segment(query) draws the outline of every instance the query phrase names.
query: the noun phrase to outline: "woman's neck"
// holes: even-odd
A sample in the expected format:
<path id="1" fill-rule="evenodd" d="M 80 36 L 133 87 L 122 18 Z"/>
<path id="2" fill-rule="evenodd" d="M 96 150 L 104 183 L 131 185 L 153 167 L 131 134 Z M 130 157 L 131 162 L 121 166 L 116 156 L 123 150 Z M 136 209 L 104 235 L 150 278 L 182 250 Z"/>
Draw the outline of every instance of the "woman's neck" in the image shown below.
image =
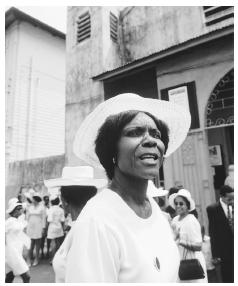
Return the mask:
<path id="1" fill-rule="evenodd" d="M 127 202 L 133 202 L 139 205 L 143 205 L 148 200 L 146 195 L 148 183 L 148 179 L 142 179 L 130 176 L 124 174 L 117 168 L 116 167 L 114 176 L 111 182 L 110 187 L 113 191 L 117 193 Z"/>
<path id="2" fill-rule="evenodd" d="M 83 208 L 83 206 L 77 207 L 75 207 L 71 206 L 70 211 L 69 211 L 71 215 L 72 221 L 75 221 L 79 215 L 81 211 Z"/>

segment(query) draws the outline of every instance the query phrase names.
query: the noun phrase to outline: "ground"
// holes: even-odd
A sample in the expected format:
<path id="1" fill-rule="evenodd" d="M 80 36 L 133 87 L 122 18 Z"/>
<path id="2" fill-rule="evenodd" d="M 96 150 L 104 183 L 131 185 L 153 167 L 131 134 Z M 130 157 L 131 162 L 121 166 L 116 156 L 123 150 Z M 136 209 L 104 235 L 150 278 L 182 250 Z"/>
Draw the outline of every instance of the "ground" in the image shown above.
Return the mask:
<path id="1" fill-rule="evenodd" d="M 30 283 L 54 283 L 54 272 L 52 267 L 53 266 L 49 264 L 49 260 L 44 259 L 40 261 L 40 262 L 38 265 L 30 268 L 30 274 L 31 278 Z M 20 277 L 16 277 L 14 280 L 14 283 L 22 283 L 22 281 Z"/>

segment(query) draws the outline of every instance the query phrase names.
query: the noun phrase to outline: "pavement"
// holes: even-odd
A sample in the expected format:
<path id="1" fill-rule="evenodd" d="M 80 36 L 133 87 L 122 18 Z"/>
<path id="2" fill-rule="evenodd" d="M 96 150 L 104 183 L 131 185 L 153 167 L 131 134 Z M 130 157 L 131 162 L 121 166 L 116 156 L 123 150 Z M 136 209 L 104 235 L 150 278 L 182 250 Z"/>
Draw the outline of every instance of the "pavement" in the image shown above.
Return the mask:
<path id="1" fill-rule="evenodd" d="M 38 265 L 30 267 L 30 274 L 31 278 L 30 283 L 54 283 L 54 273 L 52 265 L 49 264 L 49 260 L 47 259 L 41 259 Z M 22 283 L 22 281 L 21 277 L 15 277 L 13 283 Z"/>

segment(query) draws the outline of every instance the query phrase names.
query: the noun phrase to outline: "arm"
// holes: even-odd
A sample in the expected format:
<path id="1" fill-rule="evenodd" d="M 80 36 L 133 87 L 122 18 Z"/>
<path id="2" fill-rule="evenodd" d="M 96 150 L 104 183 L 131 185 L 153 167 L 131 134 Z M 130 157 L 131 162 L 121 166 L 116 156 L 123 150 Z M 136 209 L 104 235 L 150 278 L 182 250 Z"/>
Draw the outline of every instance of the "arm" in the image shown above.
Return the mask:
<path id="1" fill-rule="evenodd" d="M 202 242 L 201 227 L 197 219 L 192 215 L 190 215 L 189 219 L 186 223 L 181 229 L 181 237 L 179 242 L 179 246 L 180 245 L 187 249 L 191 251 L 201 251 L 202 246 Z"/>
<path id="2" fill-rule="evenodd" d="M 66 278 L 65 282 L 73 283 L 86 282 L 118 282 L 119 265 L 119 253 L 118 244 L 114 235 L 108 227 L 95 219 L 90 218 L 85 220 L 78 220 L 72 230 L 74 231 L 72 243 L 67 257 L 66 274 Z"/>

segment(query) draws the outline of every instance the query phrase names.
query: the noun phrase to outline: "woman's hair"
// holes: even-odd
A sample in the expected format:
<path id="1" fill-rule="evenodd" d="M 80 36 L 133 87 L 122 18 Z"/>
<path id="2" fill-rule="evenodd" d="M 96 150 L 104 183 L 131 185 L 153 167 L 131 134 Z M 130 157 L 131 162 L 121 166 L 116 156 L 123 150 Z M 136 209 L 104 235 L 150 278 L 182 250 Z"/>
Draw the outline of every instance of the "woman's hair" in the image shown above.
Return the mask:
<path id="1" fill-rule="evenodd" d="M 74 207 L 78 207 L 86 204 L 88 200 L 94 196 L 97 192 L 97 188 L 93 186 L 62 186 L 61 189 L 61 197 L 69 204 L 73 205 Z"/>
<path id="2" fill-rule="evenodd" d="M 51 200 L 51 204 L 54 205 L 59 205 L 60 201 L 60 200 L 57 196 L 55 199 Z"/>
<path id="3" fill-rule="evenodd" d="M 181 197 L 184 201 L 189 211 L 190 207 L 190 202 L 189 201 L 185 196 L 179 195 L 179 197 Z M 175 199 L 176 199 L 176 198 L 175 197 Z"/>
<path id="4" fill-rule="evenodd" d="M 169 130 L 167 125 L 162 121 L 158 119 L 151 114 L 150 113 L 136 110 L 130 110 L 128 111 L 122 112 L 115 115 L 112 115 L 108 117 L 100 128 L 98 132 L 97 137 L 95 141 L 95 151 L 98 157 L 100 162 L 106 171 L 107 176 L 111 180 L 114 175 L 114 168 L 113 157 L 116 161 L 117 155 L 117 145 L 122 133 L 123 128 L 135 118 L 138 113 L 144 113 L 153 119 L 157 127 L 161 133 L 161 140 L 165 147 L 165 154 L 168 148 L 169 138 Z"/>
<path id="5" fill-rule="evenodd" d="M 39 203 L 40 202 L 43 200 L 39 197 L 37 196 L 32 196 L 32 197 L 35 201 Z"/>

